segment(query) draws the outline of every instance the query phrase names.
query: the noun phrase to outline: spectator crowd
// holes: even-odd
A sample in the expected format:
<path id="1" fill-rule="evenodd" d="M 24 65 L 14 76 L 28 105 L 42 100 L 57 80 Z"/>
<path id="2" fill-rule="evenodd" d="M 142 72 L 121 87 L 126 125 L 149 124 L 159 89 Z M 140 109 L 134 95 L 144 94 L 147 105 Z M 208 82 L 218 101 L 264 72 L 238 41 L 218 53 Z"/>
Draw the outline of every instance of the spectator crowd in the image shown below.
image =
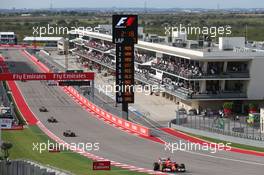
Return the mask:
<path id="1" fill-rule="evenodd" d="M 104 43 L 99 41 L 93 40 L 88 41 L 84 42 L 85 45 L 89 47 L 90 47 L 103 51 L 107 51 L 114 48 L 114 44 L 113 44 L 109 42 L 104 42 Z"/>
<path id="2" fill-rule="evenodd" d="M 135 52 L 135 61 L 139 63 L 144 63 L 152 60 L 156 58 L 153 56 L 152 56 L 145 54 L 140 53 L 136 51 Z"/>
<path id="3" fill-rule="evenodd" d="M 188 63 L 186 64 L 174 61 L 175 60 L 171 61 L 169 59 L 169 61 L 162 58 L 156 58 L 158 59 L 154 62 L 152 62 L 152 66 L 158 69 L 160 69 L 167 72 L 178 75 L 184 77 L 188 78 L 195 77 L 201 77 L 203 74 L 201 68 L 195 65 L 190 64 Z"/>

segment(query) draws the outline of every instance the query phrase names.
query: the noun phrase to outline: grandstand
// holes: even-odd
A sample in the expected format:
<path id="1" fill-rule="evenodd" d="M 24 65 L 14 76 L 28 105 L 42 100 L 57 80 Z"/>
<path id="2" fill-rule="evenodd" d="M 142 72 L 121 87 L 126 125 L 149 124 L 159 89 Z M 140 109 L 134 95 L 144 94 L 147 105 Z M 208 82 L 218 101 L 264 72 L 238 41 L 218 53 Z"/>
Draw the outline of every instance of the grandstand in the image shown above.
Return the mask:
<path id="1" fill-rule="evenodd" d="M 258 50 L 246 49 L 244 38 L 238 37 L 231 38 L 225 37 L 219 40 L 220 44 L 213 43 L 208 46 L 205 46 L 195 49 L 174 47 L 169 45 L 140 41 L 135 47 L 135 60 L 136 82 L 146 84 L 157 84 L 165 86 L 165 91 L 160 94 L 164 97 L 174 101 L 182 107 L 189 109 L 202 109 L 206 107 L 219 108 L 226 101 L 234 101 L 240 104 L 240 109 L 242 109 L 244 104 L 253 101 L 257 103 L 263 103 L 264 86 L 260 82 L 264 81 L 263 75 L 261 77 L 262 68 L 264 65 L 264 52 Z M 72 45 L 81 62 L 88 65 L 88 63 L 97 64 L 97 68 L 102 66 L 114 72 L 115 70 L 115 46 L 111 43 L 112 37 L 106 34 L 80 31 L 75 31 L 75 35 L 79 32 L 76 44 L 72 39 Z M 84 47 L 80 45 L 80 41 L 84 43 Z M 213 99 L 217 102 L 210 103 Z M 244 49 L 241 48 L 243 45 Z"/>

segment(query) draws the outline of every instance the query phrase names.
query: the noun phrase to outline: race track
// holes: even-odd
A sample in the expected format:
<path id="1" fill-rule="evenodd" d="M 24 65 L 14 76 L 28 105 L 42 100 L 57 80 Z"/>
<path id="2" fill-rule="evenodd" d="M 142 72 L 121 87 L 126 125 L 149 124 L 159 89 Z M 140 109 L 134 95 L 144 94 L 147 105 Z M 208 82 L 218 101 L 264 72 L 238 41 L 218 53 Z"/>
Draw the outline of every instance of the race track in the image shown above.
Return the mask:
<path id="1" fill-rule="evenodd" d="M 96 118 L 86 111 L 58 87 L 47 86 L 46 82 L 33 81 L 27 82 L 16 82 L 30 108 L 42 123 L 52 132 L 67 142 L 83 143 L 96 142 L 100 143 L 100 150 L 91 153 L 111 160 L 139 167 L 152 169 L 152 163 L 160 157 L 170 157 L 174 160 L 185 163 L 188 170 L 188 174 L 201 175 L 220 175 L 224 174 L 235 175 L 259 175 L 263 174 L 264 166 L 264 158 L 224 151 L 213 154 L 199 151 L 195 152 L 183 152 L 177 151 L 172 154 L 164 150 L 164 145 L 124 132 L 111 126 Z M 16 66 L 10 66 L 10 71 L 18 73 L 25 72 L 39 72 L 35 65 L 31 62 L 18 50 L 5 51 L 2 55 L 10 57 L 6 62 L 10 65 Z M 65 138 L 62 134 L 66 129 L 71 129 L 77 134 L 77 138 Z M 47 123 L 47 117 L 53 116 L 60 122 L 56 124 L 51 124 Z M 39 113 L 39 106 L 44 106 L 50 111 L 47 113 Z M 170 141 L 178 142 L 180 140 L 176 139 Z"/>

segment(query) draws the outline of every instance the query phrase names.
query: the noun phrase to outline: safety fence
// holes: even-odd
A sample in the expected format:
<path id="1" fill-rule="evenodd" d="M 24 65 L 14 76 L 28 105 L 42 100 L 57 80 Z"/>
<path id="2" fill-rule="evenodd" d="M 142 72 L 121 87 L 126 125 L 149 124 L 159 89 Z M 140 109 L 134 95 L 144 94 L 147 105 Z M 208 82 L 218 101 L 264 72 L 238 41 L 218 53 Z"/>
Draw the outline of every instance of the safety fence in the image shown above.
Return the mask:
<path id="1" fill-rule="evenodd" d="M 38 163 L 27 160 L 16 160 L 12 161 L 8 160 L 9 161 L 0 161 L 0 174 L 3 175 L 71 175 L 71 173 L 61 170 L 59 170 L 56 168 L 48 166 L 44 166 L 39 164 Z"/>
<path id="2" fill-rule="evenodd" d="M 260 127 L 260 122 L 254 119 L 258 117 L 242 116 L 224 117 L 220 117 L 218 114 L 204 115 L 196 115 L 182 114 L 178 114 L 175 119 L 171 121 L 173 124 L 188 128 L 196 129 L 215 133 L 236 137 L 243 138 L 260 141 L 264 141 L 264 133 L 261 132 Z M 255 120 L 250 120 L 253 119 Z"/>

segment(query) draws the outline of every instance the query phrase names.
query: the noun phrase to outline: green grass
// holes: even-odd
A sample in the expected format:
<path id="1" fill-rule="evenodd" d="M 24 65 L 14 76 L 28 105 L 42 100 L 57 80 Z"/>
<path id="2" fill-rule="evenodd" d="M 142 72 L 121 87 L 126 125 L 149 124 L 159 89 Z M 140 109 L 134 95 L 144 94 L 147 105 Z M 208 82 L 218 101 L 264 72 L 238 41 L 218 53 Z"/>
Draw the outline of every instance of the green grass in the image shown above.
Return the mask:
<path id="1" fill-rule="evenodd" d="M 243 149 L 255 151 L 262 152 L 264 152 L 264 148 L 257 147 L 246 145 L 235 143 L 221 140 L 208 137 L 203 136 L 190 133 L 184 132 L 185 133 L 191 136 L 193 136 L 207 141 L 215 143 L 222 143 L 226 144 L 227 143 L 231 143 L 231 145 L 230 146 Z"/>
<path id="2" fill-rule="evenodd" d="M 80 175 L 142 175 L 145 173 L 139 173 L 126 170 L 115 167 L 112 167 L 112 171 L 92 171 L 92 160 L 73 152 L 67 151 L 63 151 L 59 153 L 50 153 L 47 151 L 42 152 L 41 155 L 37 150 L 33 151 L 33 143 L 38 143 L 47 142 L 49 138 L 36 126 L 30 126 L 22 131 L 3 131 L 2 137 L 4 141 L 12 142 L 13 146 L 10 151 L 10 159 L 26 159 L 36 161 L 44 165 L 48 165 L 69 171 L 75 174 Z"/>

